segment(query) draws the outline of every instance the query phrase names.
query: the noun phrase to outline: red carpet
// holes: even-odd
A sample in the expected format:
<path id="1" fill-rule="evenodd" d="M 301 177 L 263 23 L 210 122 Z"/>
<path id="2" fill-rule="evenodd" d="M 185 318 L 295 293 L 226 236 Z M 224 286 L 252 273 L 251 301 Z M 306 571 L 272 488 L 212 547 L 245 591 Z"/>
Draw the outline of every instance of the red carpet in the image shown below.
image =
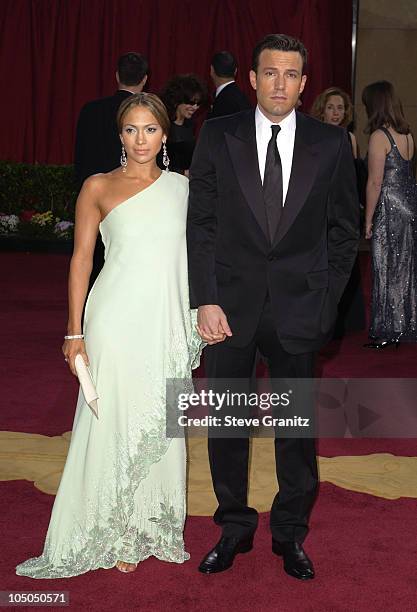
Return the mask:
<path id="1" fill-rule="evenodd" d="M 175 608 L 192 612 L 202 610 L 268 610 L 338 612 L 375 611 L 414 612 L 416 608 L 417 579 L 414 567 L 417 556 L 416 519 L 416 500 L 406 499 L 390 501 L 340 489 L 328 484 L 322 485 L 311 523 L 312 530 L 305 546 L 316 563 L 317 579 L 304 584 L 290 578 L 282 571 L 281 561 L 271 554 L 266 515 L 262 515 L 254 552 L 238 557 L 233 570 L 222 575 L 208 577 L 199 575 L 195 570 L 200 558 L 217 539 L 218 531 L 209 518 L 192 517 L 187 521 L 186 544 L 192 559 L 182 566 L 161 563 L 153 559 L 144 562 L 133 575 L 123 575 L 114 570 L 97 572 L 63 581 L 35 581 L 15 576 L 14 566 L 28 556 L 40 553 L 49 518 L 53 498 L 41 493 L 29 482 L 0 483 L 1 491 L 2 556 L 0 568 L 1 590 L 70 590 L 71 610 L 134 610 L 161 611 Z M 1 253 L 1 273 L 0 324 L 2 332 L 1 393 L 1 429 L 55 435 L 71 429 L 77 386 L 69 375 L 60 350 L 66 325 L 66 277 L 68 262 L 67 256 Z M 403 345 L 396 351 L 371 352 L 361 348 L 367 337 L 364 331 L 330 344 L 322 355 L 320 365 L 323 376 L 396 377 L 417 377 L 416 345 Z M 321 440 L 320 453 L 326 455 L 390 452 L 400 455 L 417 455 L 417 440 L 347 440 Z M 362 271 L 367 271 L 366 255 Z"/>
<path id="2" fill-rule="evenodd" d="M 245 555 L 239 555 L 232 570 L 220 575 L 204 576 L 195 571 L 199 560 L 218 536 L 218 530 L 207 517 L 188 518 L 185 537 L 191 560 L 181 566 L 150 559 L 141 564 L 135 574 L 123 575 L 115 570 L 101 570 L 67 580 L 37 581 L 15 576 L 13 570 L 16 564 L 31 555 L 40 552 L 53 498 L 39 492 L 28 483 L 16 482 L 2 485 L 3 548 L 0 569 L 2 590 L 69 590 L 72 610 L 142 610 L 159 612 L 167 610 L 196 611 L 258 611 L 279 610 L 291 612 L 348 612 L 365 611 L 416 612 L 417 577 L 414 568 L 417 556 L 416 521 L 416 501 L 404 499 L 392 502 L 323 485 L 311 521 L 311 533 L 305 546 L 316 563 L 317 576 L 314 581 L 303 583 L 287 576 L 282 569 L 282 562 L 271 553 L 266 514 L 262 515 L 253 551 Z"/>

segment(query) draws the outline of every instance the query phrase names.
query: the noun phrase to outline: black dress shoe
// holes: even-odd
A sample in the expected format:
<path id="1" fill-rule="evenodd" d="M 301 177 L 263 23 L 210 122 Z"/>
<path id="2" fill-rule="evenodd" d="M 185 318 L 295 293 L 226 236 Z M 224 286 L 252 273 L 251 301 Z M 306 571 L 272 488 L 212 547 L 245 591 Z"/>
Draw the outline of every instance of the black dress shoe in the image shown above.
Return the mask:
<path id="1" fill-rule="evenodd" d="M 206 574 L 218 573 L 226 570 L 231 567 L 232 567 L 236 554 L 249 552 L 253 547 L 253 537 L 242 540 L 236 537 L 222 537 L 218 543 L 206 556 L 199 565 L 199 571 Z"/>
<path id="2" fill-rule="evenodd" d="M 285 572 L 290 575 L 299 579 L 305 580 L 314 578 L 315 574 L 313 566 L 311 561 L 308 557 L 303 549 L 302 545 L 296 542 L 280 542 L 273 540 L 272 543 L 272 550 L 274 554 L 283 557 Z"/>

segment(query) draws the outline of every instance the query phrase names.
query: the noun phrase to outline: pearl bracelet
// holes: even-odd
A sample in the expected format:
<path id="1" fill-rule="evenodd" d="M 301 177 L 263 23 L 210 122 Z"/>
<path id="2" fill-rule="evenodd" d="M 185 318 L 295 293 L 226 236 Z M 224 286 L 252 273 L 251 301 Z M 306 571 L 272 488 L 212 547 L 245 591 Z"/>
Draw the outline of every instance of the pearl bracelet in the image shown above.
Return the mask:
<path id="1" fill-rule="evenodd" d="M 65 335 L 64 338 L 66 340 L 80 339 L 84 339 L 84 334 L 77 334 L 75 335 Z"/>

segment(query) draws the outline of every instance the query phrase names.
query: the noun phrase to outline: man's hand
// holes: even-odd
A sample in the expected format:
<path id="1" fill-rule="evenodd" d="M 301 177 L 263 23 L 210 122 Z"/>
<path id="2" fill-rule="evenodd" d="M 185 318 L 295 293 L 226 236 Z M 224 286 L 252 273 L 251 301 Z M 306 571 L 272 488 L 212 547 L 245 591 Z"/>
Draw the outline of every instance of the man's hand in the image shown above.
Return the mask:
<path id="1" fill-rule="evenodd" d="M 197 326 L 197 330 L 202 339 L 210 345 L 212 345 L 224 341 L 226 337 L 232 336 L 232 332 L 227 321 L 227 317 L 219 305 L 205 305 L 198 308 Z"/>

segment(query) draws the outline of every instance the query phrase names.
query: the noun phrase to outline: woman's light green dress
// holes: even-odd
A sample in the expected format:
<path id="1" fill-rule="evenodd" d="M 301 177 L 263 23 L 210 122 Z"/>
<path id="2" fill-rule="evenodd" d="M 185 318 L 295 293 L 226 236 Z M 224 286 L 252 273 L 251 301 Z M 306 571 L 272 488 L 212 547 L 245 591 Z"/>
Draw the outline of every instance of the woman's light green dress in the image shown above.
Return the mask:
<path id="1" fill-rule="evenodd" d="M 202 344 L 195 330 L 196 312 L 189 309 L 186 243 L 186 221 L 189 180 L 179 174 L 162 172 L 161 176 L 149 187 L 115 207 L 101 223 L 100 228 L 105 246 L 105 264 L 87 300 L 84 330 L 91 371 L 99 395 L 97 420 L 86 403 L 80 389 L 68 456 L 54 505 L 42 556 L 27 560 L 16 567 L 17 574 L 34 578 L 63 578 L 81 574 L 90 570 L 113 567 L 117 560 L 136 563 L 152 555 L 162 560 L 181 563 L 190 557 L 184 549 L 183 534 L 186 492 L 186 463 L 184 439 L 167 439 L 165 433 L 165 387 L 167 378 L 184 378 L 190 386 L 192 368 L 198 365 Z"/>

